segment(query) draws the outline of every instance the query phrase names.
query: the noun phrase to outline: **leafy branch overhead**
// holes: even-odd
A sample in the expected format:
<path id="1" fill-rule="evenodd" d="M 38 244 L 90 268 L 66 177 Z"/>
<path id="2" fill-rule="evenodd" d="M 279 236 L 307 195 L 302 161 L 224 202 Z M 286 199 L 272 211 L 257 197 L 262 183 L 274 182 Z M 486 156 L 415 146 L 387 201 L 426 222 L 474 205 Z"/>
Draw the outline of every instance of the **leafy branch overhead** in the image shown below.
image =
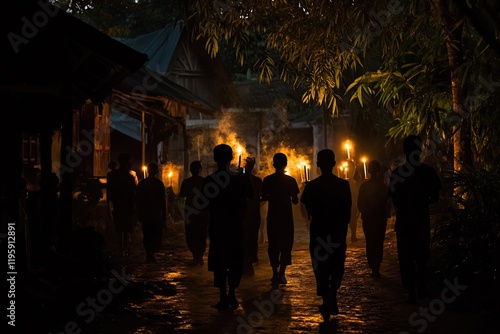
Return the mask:
<path id="1" fill-rule="evenodd" d="M 333 2 L 329 1 L 316 2 L 310 1 L 261 1 L 243 2 L 213 1 L 208 4 L 203 1 L 196 1 L 195 6 L 197 25 L 199 32 L 198 37 L 203 37 L 206 41 L 207 50 L 214 56 L 218 51 L 222 39 L 235 48 L 237 59 L 242 62 L 250 51 L 246 46 L 250 34 L 264 35 L 265 49 L 255 63 L 261 82 L 268 82 L 277 76 L 297 87 L 305 88 L 304 102 L 315 102 L 319 105 L 325 105 L 336 111 L 341 96 L 343 81 L 343 71 L 349 68 L 354 69 L 361 64 L 362 52 L 359 52 L 369 40 L 361 34 L 367 18 L 364 12 L 368 12 L 376 2 L 361 1 L 354 6 L 346 1 Z"/>
<path id="2" fill-rule="evenodd" d="M 397 138 L 414 131 L 424 134 L 429 132 L 431 127 L 443 127 L 442 111 L 459 108 L 451 102 L 460 100 L 459 95 L 467 94 L 467 84 L 476 82 L 482 73 L 489 73 L 492 65 L 487 59 L 492 56 L 492 52 L 466 16 L 458 10 L 459 2 L 442 2 L 438 0 L 416 1 L 309 1 L 305 0 L 289 1 L 258 0 L 254 1 L 199 1 L 194 1 L 192 10 L 198 31 L 198 36 L 207 39 L 207 49 L 213 55 L 218 54 L 220 44 L 225 42 L 234 47 L 236 59 L 242 64 L 250 54 L 257 59 L 254 63 L 261 82 L 268 82 L 275 76 L 304 90 L 303 101 L 329 107 L 334 112 L 357 101 L 364 108 L 368 100 L 387 110 L 396 120 L 388 136 Z M 255 36 L 260 36 L 264 42 L 262 50 L 248 48 L 247 42 Z M 449 138 L 458 130 L 456 124 L 444 130 Z M 449 50 L 459 50 L 464 52 L 465 59 L 458 59 Z M 452 39 L 450 35 L 458 32 L 462 39 Z M 451 90 L 458 83 L 463 91 Z"/>

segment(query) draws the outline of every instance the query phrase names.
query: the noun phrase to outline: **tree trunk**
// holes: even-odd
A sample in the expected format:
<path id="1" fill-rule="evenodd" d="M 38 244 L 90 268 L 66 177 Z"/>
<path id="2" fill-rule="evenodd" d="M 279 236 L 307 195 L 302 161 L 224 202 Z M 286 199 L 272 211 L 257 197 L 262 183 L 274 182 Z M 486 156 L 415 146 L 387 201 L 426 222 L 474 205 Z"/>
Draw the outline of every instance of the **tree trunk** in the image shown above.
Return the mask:
<path id="1" fill-rule="evenodd" d="M 443 28 L 443 33 L 445 40 L 447 49 L 450 71 L 452 102 L 452 108 L 455 115 L 454 119 L 459 119 L 460 121 L 454 123 L 453 149 L 454 167 L 455 170 L 460 170 L 463 166 L 472 164 L 472 152 L 470 138 L 470 121 L 468 111 L 464 109 L 465 93 L 462 86 L 462 74 L 460 68 L 463 63 L 462 50 L 462 27 L 457 25 L 465 16 L 458 6 L 451 2 L 440 0 L 434 0 L 435 5 Z"/>

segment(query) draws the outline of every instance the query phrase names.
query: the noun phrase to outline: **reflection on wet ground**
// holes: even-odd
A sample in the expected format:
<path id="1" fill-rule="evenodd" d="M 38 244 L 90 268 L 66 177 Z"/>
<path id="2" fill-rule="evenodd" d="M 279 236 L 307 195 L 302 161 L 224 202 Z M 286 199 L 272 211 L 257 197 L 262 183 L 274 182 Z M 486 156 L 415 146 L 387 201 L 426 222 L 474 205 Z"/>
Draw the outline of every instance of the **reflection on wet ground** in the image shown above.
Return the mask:
<path id="1" fill-rule="evenodd" d="M 297 222 L 292 264 L 287 270 L 288 284 L 272 291 L 269 280 L 272 273 L 268 264 L 266 243 L 260 243 L 259 261 L 255 266 L 255 276 L 243 276 L 241 285 L 237 291 L 240 306 L 237 310 L 218 311 L 211 306 L 218 300 L 218 290 L 212 285 L 212 273 L 208 272 L 207 266 L 190 266 L 191 257 L 184 243 L 182 223 L 173 224 L 168 229 L 164 247 L 157 264 L 146 264 L 140 238 L 136 236 L 135 247 L 130 258 L 116 265 L 125 266 L 128 284 L 126 288 L 101 315 L 96 326 L 99 333 L 107 334 L 172 333 L 339 333 L 396 333 L 405 332 L 414 333 L 423 328 L 423 323 L 411 323 L 409 317 L 421 307 L 429 304 L 429 299 L 418 305 L 409 305 L 404 302 L 406 296 L 400 284 L 394 234 L 391 223 L 388 228 L 381 279 L 370 278 L 365 258 L 364 241 L 361 227 L 358 228 L 358 243 L 349 243 L 344 281 L 339 293 L 340 314 L 336 316 L 327 324 L 323 324 L 317 307 L 321 301 L 315 294 L 315 282 L 308 250 L 308 231 L 304 223 Z M 425 333 L 473 333 L 474 317 L 445 312 L 426 324 Z"/>

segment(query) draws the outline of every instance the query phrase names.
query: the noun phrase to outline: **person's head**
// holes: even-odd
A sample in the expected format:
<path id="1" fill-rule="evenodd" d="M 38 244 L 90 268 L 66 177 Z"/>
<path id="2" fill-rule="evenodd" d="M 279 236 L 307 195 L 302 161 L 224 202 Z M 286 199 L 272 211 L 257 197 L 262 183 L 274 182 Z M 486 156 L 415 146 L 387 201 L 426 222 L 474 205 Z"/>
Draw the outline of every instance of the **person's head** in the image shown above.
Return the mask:
<path id="1" fill-rule="evenodd" d="M 120 168 L 129 168 L 130 166 L 130 159 L 131 159 L 129 154 L 124 152 L 122 154 L 121 152 L 117 159 L 120 166 Z"/>
<path id="2" fill-rule="evenodd" d="M 283 153 L 276 153 L 273 157 L 273 167 L 278 171 L 283 171 L 287 165 L 287 156 Z"/>
<path id="3" fill-rule="evenodd" d="M 403 144 L 403 151 L 406 156 L 415 155 L 419 156 L 421 154 L 422 150 L 422 140 L 419 136 L 415 135 L 409 135 L 404 139 Z"/>
<path id="4" fill-rule="evenodd" d="M 232 149 L 229 145 L 225 144 L 220 144 L 216 146 L 215 146 L 213 150 L 214 160 L 220 168 L 221 167 L 225 167 L 233 158 L 233 153 Z"/>
<path id="5" fill-rule="evenodd" d="M 330 149 L 323 149 L 317 153 L 317 165 L 322 171 L 331 171 L 332 169 L 336 164 L 334 151 Z"/>
<path id="6" fill-rule="evenodd" d="M 245 168 L 246 172 L 250 173 L 254 168 L 256 163 L 255 158 L 251 157 L 247 157 L 245 160 Z"/>
<path id="7" fill-rule="evenodd" d="M 192 161 L 190 165 L 190 171 L 192 175 L 197 176 L 199 175 L 202 169 L 202 165 L 200 161 L 196 160 L 194 161 Z"/>
<path id="8" fill-rule="evenodd" d="M 158 173 L 159 169 L 159 168 L 158 164 L 153 162 L 154 163 L 149 163 L 147 167 L 147 171 L 149 176 L 154 176 Z"/>
<path id="9" fill-rule="evenodd" d="M 108 164 L 108 169 L 113 170 L 114 170 L 118 167 L 118 163 L 115 161 L 110 161 Z"/>
<path id="10" fill-rule="evenodd" d="M 373 176 L 378 175 L 381 171 L 381 165 L 379 161 L 375 160 L 371 160 L 368 164 L 368 172 Z"/>

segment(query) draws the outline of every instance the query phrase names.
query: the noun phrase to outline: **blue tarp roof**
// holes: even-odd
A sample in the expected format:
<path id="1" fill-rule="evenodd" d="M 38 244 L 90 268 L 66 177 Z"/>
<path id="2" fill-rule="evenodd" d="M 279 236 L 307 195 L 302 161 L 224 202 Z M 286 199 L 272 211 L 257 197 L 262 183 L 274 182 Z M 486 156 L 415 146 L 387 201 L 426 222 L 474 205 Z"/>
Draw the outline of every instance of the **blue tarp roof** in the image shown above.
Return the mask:
<path id="1" fill-rule="evenodd" d="M 123 113 L 113 109 L 110 116 L 110 127 L 142 143 L 141 132 L 141 121 L 127 115 Z"/>
<path id="2" fill-rule="evenodd" d="M 172 59 L 175 50 L 178 44 L 184 25 L 181 21 L 176 23 L 169 23 L 164 28 L 130 39 L 118 39 L 119 41 L 135 50 L 148 55 L 149 60 L 144 64 L 149 68 L 160 74 L 165 74 Z"/>

